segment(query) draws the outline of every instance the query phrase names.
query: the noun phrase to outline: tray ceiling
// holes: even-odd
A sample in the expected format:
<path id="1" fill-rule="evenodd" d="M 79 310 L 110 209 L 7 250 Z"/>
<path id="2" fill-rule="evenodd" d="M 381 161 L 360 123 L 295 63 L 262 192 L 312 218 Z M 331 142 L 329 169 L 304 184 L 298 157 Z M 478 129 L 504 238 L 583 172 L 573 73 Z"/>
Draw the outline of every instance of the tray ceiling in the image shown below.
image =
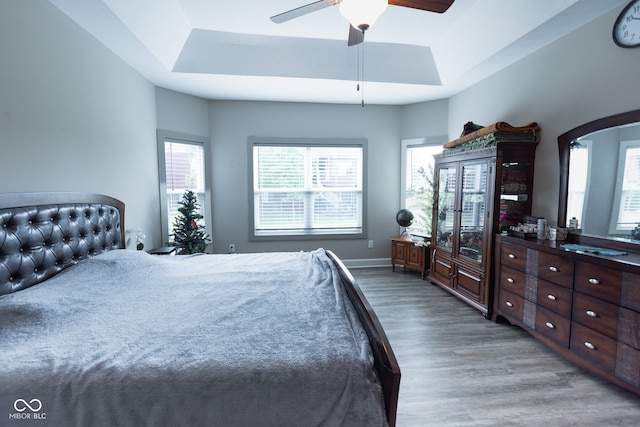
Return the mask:
<path id="1" fill-rule="evenodd" d="M 625 4 L 626 0 L 456 0 L 447 13 L 438 14 L 391 5 L 366 34 L 362 47 L 347 47 L 348 24 L 336 7 L 330 7 L 282 24 L 271 23 L 269 17 L 312 1 L 308 0 L 287 0 L 275 1 L 253 0 L 49 0 L 58 8 L 117 55 L 157 86 L 209 99 L 254 100 L 359 104 L 363 93 L 355 90 L 360 68 L 364 78 L 364 97 L 367 104 L 401 105 L 449 97 L 611 10 Z"/>

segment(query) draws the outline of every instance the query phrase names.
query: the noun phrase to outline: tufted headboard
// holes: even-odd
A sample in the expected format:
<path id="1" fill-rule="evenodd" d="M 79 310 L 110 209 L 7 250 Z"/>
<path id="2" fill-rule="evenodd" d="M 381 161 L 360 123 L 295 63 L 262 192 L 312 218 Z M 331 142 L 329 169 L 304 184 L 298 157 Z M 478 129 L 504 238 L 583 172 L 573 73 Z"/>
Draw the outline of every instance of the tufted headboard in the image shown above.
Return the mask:
<path id="1" fill-rule="evenodd" d="M 81 260 L 110 250 L 124 248 L 124 203 L 114 198 L 102 195 L 83 193 L 13 193 L 0 195 L 0 295 L 11 293 L 34 285 L 43 281 Z"/>

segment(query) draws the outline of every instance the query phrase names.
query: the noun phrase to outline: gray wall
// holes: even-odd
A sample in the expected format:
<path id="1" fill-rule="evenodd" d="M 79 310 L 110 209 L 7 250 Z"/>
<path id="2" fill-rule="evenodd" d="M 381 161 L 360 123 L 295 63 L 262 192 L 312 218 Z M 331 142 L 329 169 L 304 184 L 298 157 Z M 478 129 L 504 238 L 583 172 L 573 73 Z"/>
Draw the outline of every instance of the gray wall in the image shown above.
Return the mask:
<path id="1" fill-rule="evenodd" d="M 225 252 L 229 243 L 236 243 L 236 251 L 245 252 L 284 250 L 304 250 L 320 247 L 333 250 L 340 256 L 347 259 L 380 258 L 388 259 L 389 253 L 388 237 L 398 233 L 394 218 L 398 208 L 400 151 L 399 144 L 400 107 L 384 106 L 332 105 L 220 101 L 211 101 L 210 106 L 210 133 L 213 146 L 213 198 L 214 252 Z M 374 249 L 367 249 L 367 239 L 345 240 L 318 240 L 303 242 L 248 242 L 248 177 L 247 136 L 350 138 L 368 138 L 368 239 L 374 239 Z"/>
<path id="2" fill-rule="evenodd" d="M 199 98 L 162 89 L 157 89 L 158 128 L 203 136 L 203 114 L 207 112 L 210 128 L 208 132 L 212 146 L 212 203 L 213 227 L 209 228 L 213 237 L 213 252 L 225 253 L 229 243 L 235 243 L 237 252 L 252 252 L 282 250 L 305 250 L 321 247 L 333 250 L 341 257 L 351 260 L 353 266 L 360 259 L 374 260 L 369 262 L 387 264 L 389 255 L 388 237 L 400 233 L 394 218 L 400 204 L 400 140 L 413 137 L 439 136 L 447 132 L 447 100 L 443 100 L 400 107 L 393 106 L 327 105 L 314 104 L 229 101 L 206 101 Z M 248 203 L 248 175 L 247 138 L 250 136 L 341 138 L 367 138 L 369 142 L 368 211 L 368 235 L 367 239 L 297 241 L 249 242 Z M 374 249 L 368 249 L 366 240 L 374 240 Z"/>
<path id="3" fill-rule="evenodd" d="M 611 33 L 613 24 L 622 6 L 498 73 L 449 99 L 449 136 L 459 134 L 464 123 L 470 120 L 480 124 L 489 124 L 499 121 L 505 121 L 515 125 L 523 125 L 534 120 L 540 124 L 542 140 L 537 149 L 533 202 L 533 215 L 546 217 L 555 224 L 557 217 L 559 169 L 557 143 L 558 136 L 582 124 L 598 118 L 640 108 L 639 100 L 638 73 L 640 66 L 640 49 L 621 49 L 613 43 Z"/>
<path id="4" fill-rule="evenodd" d="M 448 134 L 449 118 L 448 120 L 449 99 L 440 100 L 422 103 L 403 106 L 401 110 L 401 120 L 400 124 L 401 140 L 407 139 L 435 137 Z M 459 136 L 462 128 L 457 133 Z"/>
<path id="5" fill-rule="evenodd" d="M 200 136 L 209 138 L 209 122 L 208 101 L 204 99 L 157 87 L 156 90 L 156 115 L 158 128 L 180 133 Z"/>
<path id="6" fill-rule="evenodd" d="M 0 192 L 37 191 L 84 191 L 106 193 L 124 200 L 127 205 L 126 228 L 141 227 L 147 233 L 146 246 L 161 245 L 155 128 L 210 137 L 213 155 L 213 235 L 215 252 L 225 252 L 228 243 L 236 243 L 238 251 L 293 250 L 323 246 L 334 250 L 345 259 L 388 259 L 389 245 L 386 238 L 399 232 L 394 220 L 400 198 L 400 141 L 404 139 L 459 134 L 465 121 L 487 124 L 502 120 L 518 126 L 534 120 L 542 126 L 542 141 L 537 151 L 533 214 L 555 219 L 557 211 L 558 158 L 556 136 L 595 118 L 638 108 L 637 74 L 640 64 L 640 50 L 622 50 L 611 42 L 611 27 L 619 10 L 610 13 L 451 98 L 401 107 L 391 106 L 328 105 L 224 101 L 210 101 L 154 87 L 45 0 L 0 2 L 0 147 Z M 369 141 L 369 238 L 375 241 L 374 249 L 367 249 L 366 240 L 281 243 L 248 242 L 246 137 L 250 135 L 288 137 L 366 137 Z"/>
<path id="7" fill-rule="evenodd" d="M 155 131 L 156 126 L 154 86 L 112 54 L 48 2 L 30 1 L 0 1 L 0 192 L 75 191 L 109 194 L 126 202 L 125 228 L 142 228 L 148 236 L 146 243 L 156 242 L 152 233 L 159 227 L 157 169 Z"/>

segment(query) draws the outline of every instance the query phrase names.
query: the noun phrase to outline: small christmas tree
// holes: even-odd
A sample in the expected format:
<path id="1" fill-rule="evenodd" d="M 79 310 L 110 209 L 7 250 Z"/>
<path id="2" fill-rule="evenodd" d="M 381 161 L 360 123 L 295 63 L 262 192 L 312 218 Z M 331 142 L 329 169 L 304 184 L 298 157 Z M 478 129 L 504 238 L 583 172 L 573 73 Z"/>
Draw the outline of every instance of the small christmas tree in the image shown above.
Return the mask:
<path id="1" fill-rule="evenodd" d="M 204 253 L 208 242 L 211 241 L 205 230 L 205 226 L 198 224 L 198 221 L 204 217 L 196 211 L 199 207 L 195 193 L 191 190 L 187 190 L 179 204 L 178 212 L 181 213 L 174 220 L 173 227 L 174 241 L 169 243 L 169 245 L 178 247 L 178 254 L 183 254 Z"/>

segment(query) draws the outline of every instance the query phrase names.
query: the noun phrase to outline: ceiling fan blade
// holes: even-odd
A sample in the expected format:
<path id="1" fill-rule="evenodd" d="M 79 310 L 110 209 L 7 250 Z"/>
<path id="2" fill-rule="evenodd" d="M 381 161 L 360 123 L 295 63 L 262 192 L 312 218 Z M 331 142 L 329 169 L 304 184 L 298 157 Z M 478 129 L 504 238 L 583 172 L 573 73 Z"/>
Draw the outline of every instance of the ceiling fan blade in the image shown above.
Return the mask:
<path id="1" fill-rule="evenodd" d="M 297 8 L 281 13 L 270 18 L 273 22 L 278 23 L 282 23 L 302 16 L 325 8 L 336 4 L 340 2 L 340 0 L 320 0 L 309 4 L 301 6 Z"/>
<path id="2" fill-rule="evenodd" d="M 364 33 L 365 32 L 360 29 L 355 28 L 351 25 L 349 25 L 349 29 L 348 46 L 351 46 L 359 44 L 363 42 L 364 40 Z"/>
<path id="3" fill-rule="evenodd" d="M 400 6 L 427 11 L 438 13 L 444 13 L 452 4 L 455 0 L 389 0 L 388 3 L 390 5 Z"/>

